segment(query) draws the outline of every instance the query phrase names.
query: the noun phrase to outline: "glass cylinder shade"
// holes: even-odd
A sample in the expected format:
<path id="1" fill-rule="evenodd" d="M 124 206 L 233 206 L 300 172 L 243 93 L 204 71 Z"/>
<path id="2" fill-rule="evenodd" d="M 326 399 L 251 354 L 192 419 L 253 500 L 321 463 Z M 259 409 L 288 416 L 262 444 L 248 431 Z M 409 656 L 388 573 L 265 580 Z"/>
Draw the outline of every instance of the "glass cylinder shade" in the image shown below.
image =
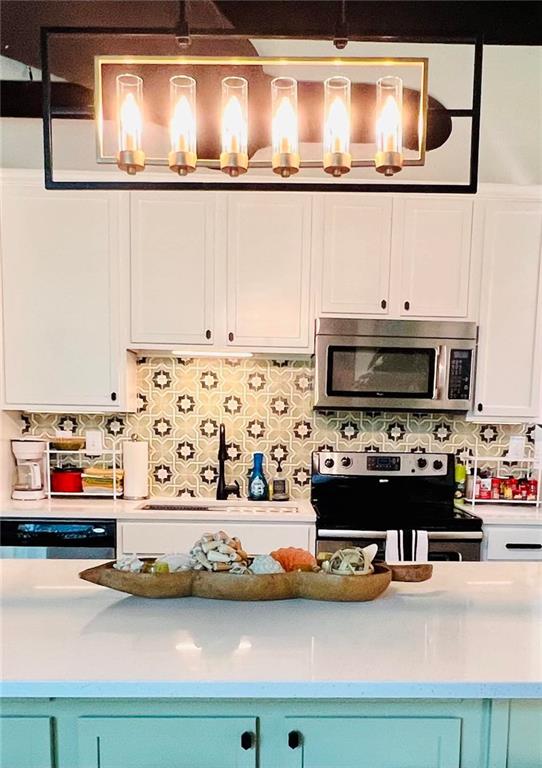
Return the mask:
<path id="1" fill-rule="evenodd" d="M 133 74 L 122 74 L 117 76 L 116 81 L 117 114 L 118 134 L 118 144 L 117 163 L 119 168 L 132 175 L 144 169 L 145 161 L 145 155 L 142 148 L 143 111 L 143 79 Z"/>
<path id="2" fill-rule="evenodd" d="M 350 141 L 351 125 L 351 82 L 349 78 L 338 76 L 327 78 L 324 83 L 324 121 L 323 158 L 324 170 L 334 176 L 340 176 L 350 170 L 351 166 Z"/>
<path id="3" fill-rule="evenodd" d="M 222 108 L 221 139 L 222 150 L 220 157 L 220 166 L 223 171 L 233 177 L 246 172 L 248 168 L 248 82 L 245 78 L 237 77 L 227 77 L 222 80 L 222 95 L 221 104 Z"/>
<path id="4" fill-rule="evenodd" d="M 196 118 L 196 81 L 190 76 L 175 76 L 170 79 L 170 150 L 168 159 L 171 170 L 182 175 L 193 172 L 196 168 L 197 153 Z"/>
<path id="5" fill-rule="evenodd" d="M 401 170 L 403 161 L 402 152 L 402 106 L 403 84 L 401 77 L 387 76 L 378 80 L 376 86 L 376 149 L 375 162 L 376 170 L 388 176 L 392 175 Z"/>
<path id="6" fill-rule="evenodd" d="M 271 85 L 272 133 L 272 165 L 274 172 L 284 177 L 288 177 L 299 170 L 298 116 L 297 103 L 297 80 L 287 77 L 279 77 L 272 80 Z"/>

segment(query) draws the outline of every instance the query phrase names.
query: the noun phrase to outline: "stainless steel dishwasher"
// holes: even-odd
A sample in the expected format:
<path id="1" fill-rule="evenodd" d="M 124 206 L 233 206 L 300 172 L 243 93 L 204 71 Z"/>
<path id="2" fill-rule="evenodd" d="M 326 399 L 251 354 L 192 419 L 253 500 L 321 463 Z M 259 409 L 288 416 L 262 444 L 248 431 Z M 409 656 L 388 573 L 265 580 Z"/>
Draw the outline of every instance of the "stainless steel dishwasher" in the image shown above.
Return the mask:
<path id="1" fill-rule="evenodd" d="M 116 557 L 116 521 L 111 519 L 82 519 L 62 518 L 48 519 L 27 517 L 29 518 L 0 518 L 0 559 L 16 558 L 43 559 L 110 559 Z"/>

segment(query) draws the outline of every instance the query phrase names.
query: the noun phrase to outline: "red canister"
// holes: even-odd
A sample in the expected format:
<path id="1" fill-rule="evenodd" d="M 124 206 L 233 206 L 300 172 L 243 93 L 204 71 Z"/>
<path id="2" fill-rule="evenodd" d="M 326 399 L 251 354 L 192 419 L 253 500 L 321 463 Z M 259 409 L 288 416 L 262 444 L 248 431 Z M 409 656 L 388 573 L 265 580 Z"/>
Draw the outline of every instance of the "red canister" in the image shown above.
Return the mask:
<path id="1" fill-rule="evenodd" d="M 501 479 L 497 477 L 493 477 L 491 481 L 491 500 L 500 500 L 500 495 Z"/>
<path id="2" fill-rule="evenodd" d="M 52 470 L 51 475 L 51 491 L 57 493 L 82 493 L 82 474 L 83 470 L 75 467 L 60 467 Z"/>

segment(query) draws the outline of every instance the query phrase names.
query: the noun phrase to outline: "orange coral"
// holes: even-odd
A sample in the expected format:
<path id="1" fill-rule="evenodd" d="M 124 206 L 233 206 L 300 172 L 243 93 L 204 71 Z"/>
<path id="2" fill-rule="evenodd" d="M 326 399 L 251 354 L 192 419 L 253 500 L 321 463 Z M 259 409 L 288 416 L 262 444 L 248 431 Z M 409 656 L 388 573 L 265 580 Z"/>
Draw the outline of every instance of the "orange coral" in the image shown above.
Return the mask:
<path id="1" fill-rule="evenodd" d="M 311 571 L 317 568 L 317 563 L 315 557 L 309 552 L 301 548 L 288 547 L 286 548 L 281 548 L 270 553 L 273 558 L 280 563 L 285 571 L 295 571 L 299 570 L 306 571 Z"/>

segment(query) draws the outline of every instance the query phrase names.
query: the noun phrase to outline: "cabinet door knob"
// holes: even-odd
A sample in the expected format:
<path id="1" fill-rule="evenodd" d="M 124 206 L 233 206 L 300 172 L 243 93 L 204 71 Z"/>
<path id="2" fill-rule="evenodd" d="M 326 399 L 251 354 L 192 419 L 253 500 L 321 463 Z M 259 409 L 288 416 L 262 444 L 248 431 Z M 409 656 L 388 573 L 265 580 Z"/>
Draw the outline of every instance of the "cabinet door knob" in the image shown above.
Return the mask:
<path id="1" fill-rule="evenodd" d="M 233 332 L 229 332 L 228 337 L 228 338 L 231 343 L 234 339 L 234 335 Z"/>
<path id="2" fill-rule="evenodd" d="M 288 745 L 290 749 L 295 749 L 299 747 L 302 743 L 302 734 L 298 731 L 295 730 L 288 733 Z"/>
<path id="3" fill-rule="evenodd" d="M 387 301 L 384 299 L 382 299 L 381 304 L 381 308 L 384 309 L 387 307 Z"/>
<path id="4" fill-rule="evenodd" d="M 405 301 L 404 304 L 404 308 L 407 312 L 410 308 L 410 303 L 409 301 Z"/>
<path id="5" fill-rule="evenodd" d="M 241 734 L 241 745 L 242 749 L 247 750 L 254 748 L 256 740 L 255 733 L 248 731 L 246 731 Z"/>
<path id="6" fill-rule="evenodd" d="M 480 412 L 484 411 L 483 410 L 483 405 L 482 403 L 478 403 L 477 406 L 477 410 Z"/>
<path id="7" fill-rule="evenodd" d="M 117 399 L 117 394 L 116 392 L 112 392 L 111 395 L 111 399 L 112 401 L 116 401 Z"/>
<path id="8" fill-rule="evenodd" d="M 211 330 L 210 331 L 209 329 L 205 331 L 205 335 L 206 339 L 210 340 L 212 335 Z"/>

